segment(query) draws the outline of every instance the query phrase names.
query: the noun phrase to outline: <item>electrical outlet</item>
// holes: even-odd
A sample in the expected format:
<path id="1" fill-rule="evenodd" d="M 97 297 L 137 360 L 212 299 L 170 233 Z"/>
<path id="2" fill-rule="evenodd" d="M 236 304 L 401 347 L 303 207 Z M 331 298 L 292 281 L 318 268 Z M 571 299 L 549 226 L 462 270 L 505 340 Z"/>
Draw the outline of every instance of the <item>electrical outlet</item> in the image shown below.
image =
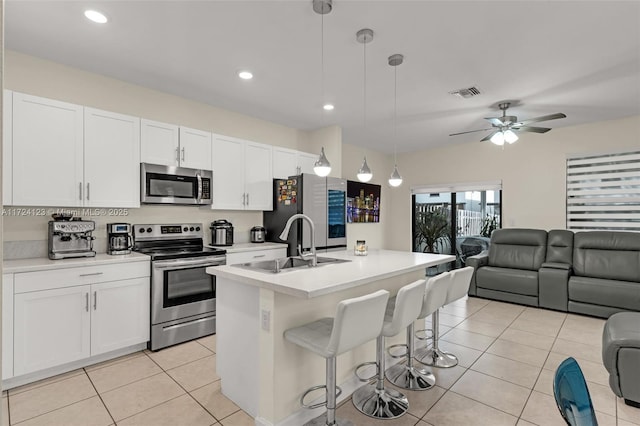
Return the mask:
<path id="1" fill-rule="evenodd" d="M 261 326 L 263 330 L 268 331 L 270 330 L 270 320 L 271 312 L 268 310 L 263 310 L 265 309 L 261 310 Z"/>

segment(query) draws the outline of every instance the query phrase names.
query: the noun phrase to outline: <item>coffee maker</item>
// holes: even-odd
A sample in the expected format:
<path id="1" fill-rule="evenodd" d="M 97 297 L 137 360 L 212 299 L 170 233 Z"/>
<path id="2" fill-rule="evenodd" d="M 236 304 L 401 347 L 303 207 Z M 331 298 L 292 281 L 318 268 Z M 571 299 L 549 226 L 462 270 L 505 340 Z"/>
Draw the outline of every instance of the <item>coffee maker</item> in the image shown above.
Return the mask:
<path id="1" fill-rule="evenodd" d="M 86 257 L 93 257 L 97 254 L 93 249 L 93 242 L 94 238 L 91 233 L 95 230 L 95 221 L 84 221 L 79 218 L 73 218 L 73 220 L 56 220 L 48 222 L 48 257 L 53 260 L 69 258 Z"/>
<path id="2" fill-rule="evenodd" d="M 108 247 L 108 254 L 113 255 L 127 254 L 131 253 L 132 246 L 131 225 L 127 223 L 107 223 Z"/>

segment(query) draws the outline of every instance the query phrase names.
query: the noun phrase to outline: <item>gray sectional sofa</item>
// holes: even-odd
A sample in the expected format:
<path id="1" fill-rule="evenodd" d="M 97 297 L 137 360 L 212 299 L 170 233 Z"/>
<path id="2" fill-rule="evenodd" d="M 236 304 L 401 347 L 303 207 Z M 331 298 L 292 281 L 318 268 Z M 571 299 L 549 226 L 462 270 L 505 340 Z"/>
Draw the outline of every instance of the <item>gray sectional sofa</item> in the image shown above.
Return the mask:
<path id="1" fill-rule="evenodd" d="M 622 311 L 640 311 L 640 233 L 607 231 L 572 232 L 567 230 L 502 229 L 494 231 L 488 252 L 466 258 L 466 264 L 475 268 L 469 291 L 470 295 L 568 312 L 574 312 L 607 318 L 614 313 Z"/>

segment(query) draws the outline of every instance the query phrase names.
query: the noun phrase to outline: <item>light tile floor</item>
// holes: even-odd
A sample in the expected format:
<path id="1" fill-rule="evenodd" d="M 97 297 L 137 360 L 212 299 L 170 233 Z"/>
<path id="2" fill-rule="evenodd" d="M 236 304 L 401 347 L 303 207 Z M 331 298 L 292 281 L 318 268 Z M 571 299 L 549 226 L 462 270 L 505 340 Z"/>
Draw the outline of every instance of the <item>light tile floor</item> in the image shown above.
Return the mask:
<path id="1" fill-rule="evenodd" d="M 380 425 L 398 426 L 511 425 L 565 425 L 556 408 L 552 392 L 552 380 L 555 369 L 567 356 L 576 357 L 585 374 L 600 425 L 640 426 L 640 410 L 627 406 L 612 393 L 608 385 L 608 375 L 600 360 L 601 336 L 604 320 L 475 298 L 466 298 L 444 308 L 441 315 L 441 348 L 457 355 L 460 361 L 458 366 L 450 369 L 433 369 L 438 385 L 429 391 L 406 392 L 410 402 L 410 413 L 396 420 L 378 421 L 365 417 L 354 408 L 349 399 L 338 407 L 338 416 L 352 421 L 355 426 Z M 215 369 L 216 337 L 210 336 L 157 352 L 144 351 L 10 390 L 2 397 L 2 416 L 9 417 L 11 425 L 30 426 L 109 426 L 113 425 L 142 426 L 233 426 L 254 425 L 253 419 L 220 393 L 220 381 Z"/>

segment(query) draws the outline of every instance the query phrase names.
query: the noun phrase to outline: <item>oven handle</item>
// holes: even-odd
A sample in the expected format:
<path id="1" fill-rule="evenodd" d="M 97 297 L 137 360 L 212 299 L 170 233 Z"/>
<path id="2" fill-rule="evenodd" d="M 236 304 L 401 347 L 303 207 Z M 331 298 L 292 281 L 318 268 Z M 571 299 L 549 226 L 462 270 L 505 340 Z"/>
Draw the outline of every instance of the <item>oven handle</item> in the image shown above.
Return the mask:
<path id="1" fill-rule="evenodd" d="M 217 256 L 213 257 L 200 258 L 197 260 L 185 260 L 181 259 L 157 261 L 152 262 L 154 269 L 182 269 L 195 267 L 199 267 L 218 266 L 226 264 L 226 256 Z"/>

